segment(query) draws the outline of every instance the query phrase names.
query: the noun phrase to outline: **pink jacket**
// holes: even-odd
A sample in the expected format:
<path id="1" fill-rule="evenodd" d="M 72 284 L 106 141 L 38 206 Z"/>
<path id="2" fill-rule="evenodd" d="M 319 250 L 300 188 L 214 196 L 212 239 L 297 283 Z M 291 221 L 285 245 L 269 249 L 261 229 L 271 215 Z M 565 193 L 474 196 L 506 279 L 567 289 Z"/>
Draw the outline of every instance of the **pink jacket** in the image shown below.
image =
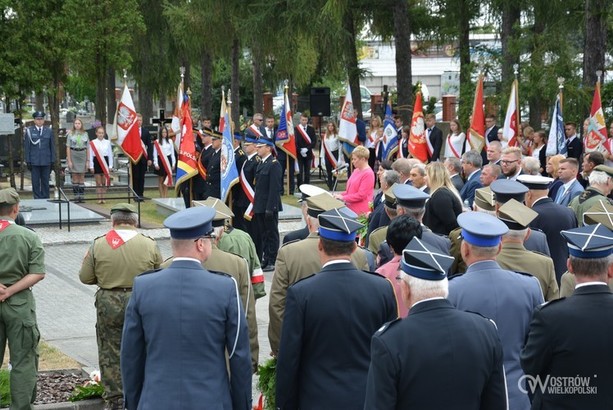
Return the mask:
<path id="1" fill-rule="evenodd" d="M 398 307 L 399 314 L 399 318 L 403 318 L 407 316 L 408 312 L 408 308 L 406 307 L 402 297 L 400 286 L 397 279 L 400 262 L 401 255 L 395 255 L 391 260 L 377 269 L 376 272 L 384 276 L 390 280 L 394 288 L 396 295 Z"/>
<path id="2" fill-rule="evenodd" d="M 347 207 L 359 215 L 370 213 L 369 203 L 373 198 L 375 176 L 373 171 L 369 166 L 363 170 L 354 169 L 350 177 L 347 182 L 347 187 L 342 197 Z"/>

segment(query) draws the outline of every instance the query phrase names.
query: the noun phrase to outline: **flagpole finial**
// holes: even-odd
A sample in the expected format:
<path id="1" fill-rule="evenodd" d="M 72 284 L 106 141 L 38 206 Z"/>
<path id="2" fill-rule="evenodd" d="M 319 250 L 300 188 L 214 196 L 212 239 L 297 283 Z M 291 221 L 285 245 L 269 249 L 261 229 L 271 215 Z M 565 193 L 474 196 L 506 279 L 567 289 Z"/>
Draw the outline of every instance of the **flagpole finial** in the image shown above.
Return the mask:
<path id="1" fill-rule="evenodd" d="M 180 69 L 180 75 L 182 80 L 184 79 L 185 75 L 186 68 L 183 66 L 181 66 Z"/>
<path id="2" fill-rule="evenodd" d="M 186 92 L 187 95 L 191 97 L 192 91 L 191 92 L 191 88 L 188 87 L 187 91 Z"/>
<path id="3" fill-rule="evenodd" d="M 597 77 L 597 82 L 600 82 L 601 77 L 603 73 L 603 71 L 602 70 L 598 70 L 595 72 Z"/>
<path id="4" fill-rule="evenodd" d="M 559 85 L 559 88 L 561 91 L 564 87 L 565 78 L 563 77 L 559 77 L 558 76 L 557 81 Z"/>
<path id="5" fill-rule="evenodd" d="M 225 91 L 225 85 L 221 85 L 221 90 L 223 94 Z"/>
<path id="6" fill-rule="evenodd" d="M 518 68 L 519 70 L 519 66 L 516 62 L 516 64 L 513 64 L 514 73 L 515 77 L 517 77 L 519 73 Z"/>
<path id="7" fill-rule="evenodd" d="M 286 79 L 284 81 L 284 89 L 287 90 L 288 90 L 289 86 L 289 81 L 290 80 Z"/>
<path id="8" fill-rule="evenodd" d="M 127 83 L 127 69 L 123 69 L 123 75 L 124 83 Z"/>
<path id="9" fill-rule="evenodd" d="M 228 105 L 231 105 L 232 104 L 231 97 L 231 89 L 229 89 L 227 93 L 227 97 L 226 100 Z"/>

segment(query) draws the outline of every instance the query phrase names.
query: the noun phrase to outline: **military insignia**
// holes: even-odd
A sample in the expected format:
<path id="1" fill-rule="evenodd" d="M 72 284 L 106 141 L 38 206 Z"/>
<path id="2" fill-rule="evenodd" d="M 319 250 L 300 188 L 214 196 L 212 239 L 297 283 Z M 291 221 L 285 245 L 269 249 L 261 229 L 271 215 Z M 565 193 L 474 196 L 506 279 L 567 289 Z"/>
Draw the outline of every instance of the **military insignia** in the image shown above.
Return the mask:
<path id="1" fill-rule="evenodd" d="M 402 320 L 401 318 L 398 318 L 394 320 L 386 323 L 379 328 L 375 333 L 375 335 L 381 335 L 396 323 Z"/>
<path id="2" fill-rule="evenodd" d="M 122 102 L 121 101 L 117 109 L 117 125 L 125 131 L 129 129 L 136 120 L 136 112 Z"/>

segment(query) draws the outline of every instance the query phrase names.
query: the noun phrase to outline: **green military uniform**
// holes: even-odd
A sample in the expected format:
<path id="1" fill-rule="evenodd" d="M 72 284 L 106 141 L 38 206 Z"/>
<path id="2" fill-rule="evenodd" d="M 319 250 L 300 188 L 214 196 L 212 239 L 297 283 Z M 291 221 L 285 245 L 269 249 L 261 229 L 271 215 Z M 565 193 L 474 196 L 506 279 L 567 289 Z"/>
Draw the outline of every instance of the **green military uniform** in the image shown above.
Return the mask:
<path id="1" fill-rule="evenodd" d="M 454 261 L 451 270 L 452 274 L 462 273 L 466 272 L 467 267 L 461 255 L 461 242 L 462 244 L 461 232 L 462 228 L 458 227 L 450 232 L 449 237 L 451 244 L 450 251 L 450 255 L 454 257 Z"/>
<path id="2" fill-rule="evenodd" d="M 553 262 L 551 258 L 541 254 L 527 250 L 522 244 L 516 243 L 505 243 L 503 240 L 502 249 L 496 259 L 501 268 L 514 271 L 531 274 L 538 279 L 545 301 L 550 301 L 559 298 L 559 288 L 556 279 Z"/>
<path id="3" fill-rule="evenodd" d="M 269 319 L 268 336 L 272 352 L 276 354 L 279 348 L 287 288 L 298 281 L 311 275 L 319 272 L 322 268 L 318 250 L 319 234 L 312 231 L 306 239 L 286 243 L 279 250 L 270 292 L 269 309 Z M 366 250 L 358 248 L 352 255 L 352 262 L 359 270 L 370 270 L 365 254 Z"/>
<path id="4" fill-rule="evenodd" d="M 609 202 L 609 199 L 600 192 L 600 191 L 593 187 L 588 187 L 585 191 L 576 197 L 570 202 L 569 206 L 575 213 L 577 217 L 578 225 L 579 227 L 583 226 L 583 214 L 587 211 L 592 207 L 597 204 L 601 201 Z"/>
<path id="5" fill-rule="evenodd" d="M 561 278 L 560 291 L 560 298 L 567 297 L 571 296 L 574 292 L 576 284 L 575 276 L 568 271 L 563 274 Z M 609 287 L 613 292 L 613 280 L 609 280 Z"/>
<path id="6" fill-rule="evenodd" d="M 34 401 L 36 393 L 38 354 L 37 348 L 40 336 L 36 320 L 34 295 L 30 289 L 25 289 L 11 296 L 0 304 L 0 357 L 4 357 L 5 347 L 8 339 L 12 369 L 10 375 L 11 409 L 31 409 L 30 403 Z M 27 275 L 32 274 L 44 276 L 45 272 L 44 251 L 40 238 L 32 231 L 16 224 L 6 216 L 0 216 L 0 279 L 0 283 L 8 287 L 15 284 Z M 0 205 L 13 205 L 19 203 L 19 196 L 12 188 L 4 190 L 0 193 Z"/>
<path id="7" fill-rule="evenodd" d="M 248 233 L 230 226 L 225 228 L 224 233 L 218 241 L 218 248 L 230 253 L 244 257 L 247 261 L 249 269 L 255 299 L 258 299 L 266 295 L 263 273 L 261 267 L 253 241 Z"/>
<path id="8" fill-rule="evenodd" d="M 387 231 L 389 226 L 382 226 L 372 231 L 369 237 L 369 243 L 368 250 L 377 255 L 379 251 L 380 246 L 386 239 Z"/>
<path id="9" fill-rule="evenodd" d="M 105 235 L 95 239 L 85 256 L 78 276 L 82 283 L 100 287 L 96 293 L 95 305 L 97 314 L 96 331 L 102 384 L 105 390 L 103 397 L 107 403 L 118 408 L 123 395 L 120 367 L 120 354 L 121 338 L 126 307 L 130 297 L 134 278 L 143 272 L 159 268 L 163 260 L 159 249 L 153 238 L 138 233 L 132 225 L 117 225 Z M 132 212 L 131 208 L 122 208 L 120 203 L 110 211 Z"/>
<path id="10" fill-rule="evenodd" d="M 245 311 L 249 330 L 250 347 L 253 370 L 257 370 L 259 354 L 258 331 L 256 314 L 255 309 L 255 300 L 249 276 L 247 261 L 240 256 L 229 253 L 218 248 L 217 244 L 212 241 L 212 249 L 211 254 L 208 258 L 202 265 L 206 270 L 221 272 L 228 274 L 234 278 L 237 284 L 243 307 Z M 169 267 L 173 259 L 172 257 L 163 262 L 161 267 L 165 268 Z"/>

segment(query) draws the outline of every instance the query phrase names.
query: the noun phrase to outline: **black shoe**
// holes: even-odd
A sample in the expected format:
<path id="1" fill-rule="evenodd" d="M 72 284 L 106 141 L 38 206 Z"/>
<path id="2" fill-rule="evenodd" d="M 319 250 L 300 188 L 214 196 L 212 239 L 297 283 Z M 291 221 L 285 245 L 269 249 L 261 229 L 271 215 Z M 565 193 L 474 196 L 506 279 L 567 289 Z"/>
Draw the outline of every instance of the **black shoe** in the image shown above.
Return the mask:
<path id="1" fill-rule="evenodd" d="M 271 264 L 267 265 L 263 268 L 261 269 L 265 272 L 271 272 L 275 270 L 275 264 Z"/>

